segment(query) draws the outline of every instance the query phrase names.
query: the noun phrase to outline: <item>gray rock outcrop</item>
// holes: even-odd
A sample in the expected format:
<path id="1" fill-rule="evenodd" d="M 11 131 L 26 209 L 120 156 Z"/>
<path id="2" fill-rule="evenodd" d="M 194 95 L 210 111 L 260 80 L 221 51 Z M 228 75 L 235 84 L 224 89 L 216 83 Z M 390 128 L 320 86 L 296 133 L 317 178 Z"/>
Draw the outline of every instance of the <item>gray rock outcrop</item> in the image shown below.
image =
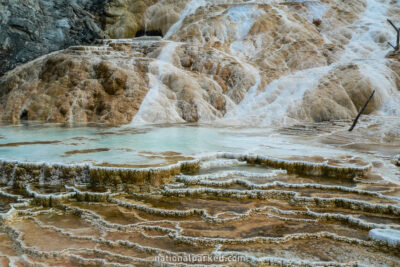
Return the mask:
<path id="1" fill-rule="evenodd" d="M 0 0 L 0 76 L 20 63 L 24 63 L 51 52 L 66 48 L 72 45 L 92 43 L 95 40 L 102 37 L 101 25 L 104 5 L 109 0 Z"/>

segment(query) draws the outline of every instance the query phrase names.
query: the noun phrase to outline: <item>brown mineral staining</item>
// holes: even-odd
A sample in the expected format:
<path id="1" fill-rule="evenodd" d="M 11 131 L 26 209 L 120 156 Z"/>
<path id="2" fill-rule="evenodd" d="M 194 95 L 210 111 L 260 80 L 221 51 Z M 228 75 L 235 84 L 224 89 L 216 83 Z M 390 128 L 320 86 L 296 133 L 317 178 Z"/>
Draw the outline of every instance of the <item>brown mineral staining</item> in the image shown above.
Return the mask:
<path id="1" fill-rule="evenodd" d="M 147 151 L 140 151 L 139 154 L 141 154 L 147 158 L 150 159 L 159 159 L 164 161 L 166 162 L 158 166 L 166 165 L 164 164 L 169 165 L 174 164 L 180 162 L 189 161 L 194 160 L 194 158 L 187 156 L 185 156 L 180 153 L 172 151 L 168 151 L 159 153 L 155 152 Z M 146 165 L 141 165 L 144 166 L 148 166 Z"/>
<path id="2" fill-rule="evenodd" d="M 56 144 L 61 143 L 61 141 L 34 141 L 32 142 L 22 142 L 8 143 L 0 144 L 0 147 L 13 147 L 29 145 L 39 145 Z"/>
<path id="3" fill-rule="evenodd" d="M 314 19 L 313 22 L 314 25 L 318 27 L 321 26 L 322 22 L 321 19 Z"/>
<path id="4" fill-rule="evenodd" d="M 98 77 L 101 79 L 104 90 L 110 95 L 114 95 L 118 93 L 118 92 L 121 93 L 126 87 L 127 78 L 127 74 L 123 71 L 119 71 L 109 62 L 102 61 L 97 67 L 97 69 Z"/>
<path id="5" fill-rule="evenodd" d="M 74 140 L 83 141 L 84 140 L 88 140 L 91 138 L 85 137 L 75 137 L 70 139 Z"/>
<path id="6" fill-rule="evenodd" d="M 167 152 L 162 152 L 161 155 L 167 156 L 169 157 L 174 156 L 178 156 L 183 154 L 177 152 L 171 151 L 165 151 Z"/>
<path id="7" fill-rule="evenodd" d="M 34 120 L 49 122 L 92 122 L 114 124 L 122 124 L 130 122 L 137 111 L 148 90 L 146 75 L 136 70 L 138 66 L 132 66 L 128 68 L 122 68 L 109 61 L 92 60 L 88 57 L 82 57 L 76 53 L 80 50 L 72 49 L 39 59 L 31 66 L 23 66 L 15 71 L 15 77 L 12 72 L 3 79 L 0 84 L 13 87 L 9 94 L 3 94 L 0 100 L 0 107 L 3 121 L 17 122 L 21 119 Z M 34 69 L 40 70 L 36 75 Z M 24 103 L 30 103 L 22 108 Z M 10 82 L 19 80 L 18 83 Z M 13 112 L 18 109 L 21 112 Z"/>
<path id="8" fill-rule="evenodd" d="M 111 150 L 108 148 L 95 148 L 97 149 L 93 149 L 77 150 L 69 151 L 65 152 L 66 157 L 67 156 L 77 154 L 87 154 L 91 153 L 106 152 Z"/>
<path id="9" fill-rule="evenodd" d="M 124 1 L 112 0 L 106 5 L 105 10 L 106 19 L 105 22 L 105 33 L 112 38 L 130 38 L 135 37 L 140 30 L 153 31 L 158 31 L 161 29 L 162 34 L 165 35 L 171 25 L 172 26 L 179 18 L 179 14 L 185 7 L 188 1 L 187 0 L 179 1 L 168 1 L 146 0 L 130 0 Z"/>
<path id="10" fill-rule="evenodd" d="M 137 164 L 119 164 L 106 162 L 102 162 L 104 163 L 95 164 L 95 166 L 104 167 L 121 168 L 144 168 L 161 167 L 169 165 L 167 163 L 163 164 L 141 164 L 143 165 Z"/>

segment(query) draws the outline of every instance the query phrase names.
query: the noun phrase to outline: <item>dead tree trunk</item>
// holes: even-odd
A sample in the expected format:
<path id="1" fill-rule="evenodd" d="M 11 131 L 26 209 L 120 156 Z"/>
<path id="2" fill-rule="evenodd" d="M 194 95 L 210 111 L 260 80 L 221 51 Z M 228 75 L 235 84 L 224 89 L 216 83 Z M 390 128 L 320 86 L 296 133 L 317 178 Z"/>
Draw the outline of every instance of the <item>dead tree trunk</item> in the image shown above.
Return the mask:
<path id="1" fill-rule="evenodd" d="M 351 132 L 353 130 L 357 123 L 360 117 L 365 110 L 367 106 L 373 97 L 375 93 L 375 90 L 374 90 L 363 107 L 359 112 L 352 125 L 350 129 L 348 130 Z"/>
<path id="2" fill-rule="evenodd" d="M 397 28 L 393 22 L 389 19 L 387 19 L 387 20 L 395 30 L 397 34 L 396 46 L 392 45 L 389 41 L 388 43 L 395 51 L 399 51 L 400 49 L 400 28 Z"/>

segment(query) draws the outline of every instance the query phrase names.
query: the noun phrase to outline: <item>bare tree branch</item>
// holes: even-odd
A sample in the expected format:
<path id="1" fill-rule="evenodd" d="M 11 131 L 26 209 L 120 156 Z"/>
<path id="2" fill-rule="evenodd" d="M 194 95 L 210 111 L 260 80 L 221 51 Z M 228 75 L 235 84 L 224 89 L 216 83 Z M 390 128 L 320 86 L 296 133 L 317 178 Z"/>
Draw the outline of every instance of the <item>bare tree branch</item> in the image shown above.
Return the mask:
<path id="1" fill-rule="evenodd" d="M 359 112 L 352 125 L 350 129 L 348 130 L 351 132 L 353 130 L 357 123 L 360 117 L 365 110 L 367 106 L 373 97 L 375 93 L 375 90 L 374 90 L 363 107 Z"/>
<path id="2" fill-rule="evenodd" d="M 397 28 L 393 22 L 389 19 L 387 19 L 387 20 L 395 30 L 397 34 L 396 46 L 393 46 L 393 45 L 389 43 L 390 46 L 396 51 L 400 50 L 400 28 Z"/>
<path id="3" fill-rule="evenodd" d="M 396 50 L 396 47 L 389 42 L 388 43 L 392 48 Z"/>
<path id="4" fill-rule="evenodd" d="M 393 22 L 389 19 L 387 19 L 387 20 L 398 33 L 400 30 L 400 29 L 397 28 Z"/>

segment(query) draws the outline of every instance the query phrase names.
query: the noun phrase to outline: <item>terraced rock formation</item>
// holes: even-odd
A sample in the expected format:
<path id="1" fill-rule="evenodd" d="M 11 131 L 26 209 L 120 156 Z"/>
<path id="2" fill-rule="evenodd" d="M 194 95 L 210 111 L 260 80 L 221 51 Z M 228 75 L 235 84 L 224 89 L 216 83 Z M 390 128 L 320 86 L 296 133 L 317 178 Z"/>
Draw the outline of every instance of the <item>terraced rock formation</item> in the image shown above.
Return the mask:
<path id="1" fill-rule="evenodd" d="M 400 59 L 386 43 L 393 38 L 392 28 L 386 22 L 387 16 L 400 23 L 399 2 L 389 0 L 254 1 L 236 0 L 112 0 L 98 5 L 97 1 L 32 1 L 15 7 L 19 13 L 37 4 L 42 11 L 66 7 L 65 15 L 49 16 L 38 36 L 75 36 L 79 37 L 74 46 L 47 54 L 7 72 L 0 79 L 0 121 L 8 125 L 0 125 L 0 265 L 11 266 L 312 266 L 398 266 L 400 262 L 400 171 L 399 167 L 400 127 Z M 7 24 L 6 36 L 20 36 L 25 45 L 43 42 L 32 35 L 7 12 L 0 12 L 0 25 Z M 373 89 L 376 93 L 355 131 L 349 132 L 348 126 Z M 88 42 L 96 38 L 95 33 L 106 37 L 90 45 L 83 45 L 79 29 L 85 24 L 90 31 Z M 62 47 L 66 38 L 59 38 L 54 47 L 35 52 L 35 57 Z M 104 9 L 104 16 L 85 17 L 76 6 L 97 12 Z M 0 11 L 11 8 L 0 0 Z M 1 42 L 4 48 L 12 41 Z M 7 70 L 15 65 L 2 65 Z"/>
<path id="2" fill-rule="evenodd" d="M 75 47 L 48 55 L 15 69 L 0 79 L 0 113 L 3 121 L 17 123 L 22 120 L 36 120 L 48 122 L 98 122 L 111 124 L 185 122 L 221 122 L 225 124 L 260 125 L 297 123 L 301 121 L 314 122 L 353 118 L 373 90 L 377 92 L 365 113 L 395 115 L 398 110 L 398 83 L 399 72 L 395 58 L 385 58 L 390 49 L 385 42 L 393 37 L 392 30 L 385 20 L 389 15 L 397 22 L 396 3 L 389 1 L 294 1 L 249 2 L 240 0 L 202 1 L 179 1 L 164 0 L 160 1 L 111 1 L 105 7 L 106 13 L 104 31 L 106 35 L 121 39 L 103 40 L 99 45 Z M 161 36 L 128 39 L 142 34 L 157 34 Z"/>
<path id="3" fill-rule="evenodd" d="M 400 260 L 399 250 L 400 242 L 396 237 L 400 231 L 400 200 L 397 196 L 400 189 L 397 185 L 385 183 L 377 178 L 363 182 L 363 173 L 358 173 L 358 180 L 341 178 L 342 169 L 331 170 L 339 175 L 333 180 L 323 175 L 305 176 L 289 172 L 296 163 L 282 162 L 281 169 L 270 168 L 264 158 L 257 160 L 268 166 L 255 164 L 243 155 L 220 154 L 218 158 L 201 160 L 198 171 L 184 174 L 179 173 L 163 187 L 157 190 L 148 191 L 122 190 L 114 186 L 109 187 L 80 184 L 76 179 L 73 185 L 37 185 L 33 182 L 16 187 L 17 183 L 1 188 L 0 193 L 4 208 L 9 210 L 2 219 L 1 250 L 3 264 L 36 264 L 43 263 L 62 266 L 81 265 L 130 266 L 134 265 L 149 266 L 162 263 L 167 266 L 177 264 L 203 264 L 257 266 L 263 265 L 272 266 L 344 266 L 363 264 L 370 266 L 395 266 Z M 319 168 L 317 164 L 302 162 L 309 168 Z"/>

